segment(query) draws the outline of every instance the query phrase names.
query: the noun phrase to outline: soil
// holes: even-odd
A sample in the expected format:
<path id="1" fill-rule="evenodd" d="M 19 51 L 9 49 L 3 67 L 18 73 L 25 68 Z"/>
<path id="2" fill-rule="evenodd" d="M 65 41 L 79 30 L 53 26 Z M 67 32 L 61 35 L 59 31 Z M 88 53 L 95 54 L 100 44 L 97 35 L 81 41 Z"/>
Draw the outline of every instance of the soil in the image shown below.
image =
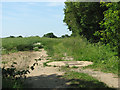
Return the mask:
<path id="1" fill-rule="evenodd" d="M 28 87 L 29 85 L 29 88 L 67 88 L 70 86 L 65 83 L 68 82 L 61 78 L 61 76 L 64 75 L 64 72 L 59 71 L 59 67 L 44 67 L 43 64 L 45 62 L 50 61 L 45 59 L 48 58 L 47 55 L 46 51 L 43 49 L 41 49 L 41 51 L 40 55 L 42 59 L 41 61 L 38 61 L 38 66 L 36 65 L 34 70 L 32 71 L 33 70 L 29 71 L 32 73 L 28 74 L 27 73 L 27 77 L 25 82 L 25 86 Z M 33 63 L 35 62 L 34 60 Z"/>
<path id="2" fill-rule="evenodd" d="M 6 61 L 9 62 L 7 61 L 11 62 L 6 64 L 5 63 L 6 67 L 9 67 L 13 61 L 17 62 L 17 63 L 16 67 L 20 69 L 27 68 L 28 64 L 30 67 L 34 62 L 35 64 L 35 59 L 37 59 L 42 58 L 40 59 L 42 60 L 38 61 L 38 65 L 35 66 L 35 69 L 30 71 L 32 73 L 28 74 L 27 73 L 27 78 L 25 80 L 25 86 L 31 88 L 70 88 L 70 84 L 69 86 L 68 81 L 61 77 L 65 72 L 59 70 L 60 68 L 60 66 L 67 64 L 71 65 L 71 61 L 67 61 L 55 62 L 51 62 L 52 65 L 56 65 L 56 67 L 46 67 L 48 66 L 44 67 L 43 64 L 43 63 L 49 61 L 50 58 L 48 57 L 47 52 L 43 49 L 41 49 L 40 53 L 39 51 L 29 52 L 23 52 L 13 53 L 9 55 L 3 55 L 2 57 L 2 61 Z M 98 79 L 98 80 L 103 82 L 109 86 L 109 87 L 118 88 L 118 76 L 111 73 L 104 73 L 99 71 L 95 71 L 91 69 L 82 69 L 80 68 L 81 66 L 85 66 L 91 64 L 92 64 L 92 62 L 88 62 L 84 61 L 80 62 L 72 61 L 72 65 L 79 65 L 77 64 L 81 65 L 80 67 L 76 69 L 72 69 L 75 71 L 79 72 L 86 73 Z"/>
<path id="3" fill-rule="evenodd" d="M 119 86 L 119 84 L 120 78 L 117 77 L 119 76 L 111 73 L 104 73 L 100 71 L 95 71 L 92 69 L 83 69 L 85 70 L 81 69 L 75 69 L 72 71 L 76 71 L 82 73 L 86 73 L 91 76 L 98 79 L 99 81 L 103 82 L 107 85 L 112 88 L 118 88 Z"/>
<path id="4" fill-rule="evenodd" d="M 2 55 L 2 62 L 6 62 L 6 63 L 1 65 L 1 67 L 5 66 L 3 67 L 7 68 L 11 67 L 12 63 L 15 62 L 18 64 L 14 65 L 16 68 L 16 69 L 20 70 L 23 69 L 27 69 L 28 65 L 30 65 L 36 60 L 34 59 L 39 59 L 40 57 L 41 52 L 35 51 L 37 52 L 33 51 L 21 51 L 23 52 L 20 51 L 16 53 L 5 54 L 7 55 Z"/>

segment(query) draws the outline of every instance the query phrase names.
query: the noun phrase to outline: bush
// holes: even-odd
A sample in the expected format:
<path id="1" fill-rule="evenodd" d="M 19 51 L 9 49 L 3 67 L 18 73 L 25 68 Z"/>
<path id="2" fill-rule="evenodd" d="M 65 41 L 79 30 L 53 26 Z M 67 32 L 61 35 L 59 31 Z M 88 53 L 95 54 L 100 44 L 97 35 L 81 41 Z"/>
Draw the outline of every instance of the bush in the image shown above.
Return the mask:
<path id="1" fill-rule="evenodd" d="M 33 50 L 33 45 L 27 44 L 29 45 L 22 44 L 20 45 L 18 45 L 17 48 L 18 51 L 24 51 Z"/>
<path id="2" fill-rule="evenodd" d="M 22 38 L 22 36 L 18 36 L 18 38 Z"/>
<path id="3" fill-rule="evenodd" d="M 15 36 L 9 36 L 11 37 L 7 37 L 10 38 L 15 38 Z"/>
<path id="4" fill-rule="evenodd" d="M 52 33 L 48 33 L 43 36 L 44 37 L 53 38 L 57 38 L 57 36 L 56 36 Z"/>
<path id="5" fill-rule="evenodd" d="M 28 69 L 24 70 L 17 70 L 14 65 L 18 63 L 14 62 L 13 63 L 10 68 L 7 68 L 3 67 L 2 70 L 2 81 L 3 85 L 2 83 L 2 88 L 24 88 L 23 85 L 23 83 L 26 78 L 26 74 L 30 73 L 29 69 L 34 70 L 34 66 L 39 64 L 37 62 L 37 61 L 29 68 L 28 66 Z"/>

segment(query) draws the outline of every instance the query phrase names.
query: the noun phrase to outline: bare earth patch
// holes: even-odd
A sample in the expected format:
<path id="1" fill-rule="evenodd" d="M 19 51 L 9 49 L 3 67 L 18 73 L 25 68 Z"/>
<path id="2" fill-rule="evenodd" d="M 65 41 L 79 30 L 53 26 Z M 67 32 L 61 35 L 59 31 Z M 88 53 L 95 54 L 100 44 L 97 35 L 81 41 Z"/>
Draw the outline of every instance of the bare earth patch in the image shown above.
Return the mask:
<path id="1" fill-rule="evenodd" d="M 53 62 L 47 63 L 48 65 L 57 66 L 62 66 L 69 65 L 69 67 L 71 67 L 75 66 L 80 67 L 87 66 L 93 64 L 92 62 L 88 61 L 57 61 Z"/>
<path id="2" fill-rule="evenodd" d="M 42 58 L 40 59 L 42 60 L 38 61 L 38 65 L 36 65 L 34 70 L 30 70 L 31 73 L 29 74 L 27 74 L 27 78 L 25 80 L 25 86 L 29 87 L 30 88 L 69 88 L 68 82 L 63 78 L 61 78 L 62 74 L 63 76 L 65 72 L 59 71 L 60 66 L 65 66 L 67 64 L 70 66 L 68 67 L 76 66 L 80 68 L 76 69 L 73 69 L 73 71 L 81 72 L 82 73 L 86 73 L 92 76 L 105 83 L 110 87 L 118 88 L 118 78 L 114 78 L 119 76 L 109 73 L 104 73 L 99 71 L 95 71 L 91 69 L 84 69 L 84 70 L 79 67 L 81 67 L 93 64 L 92 62 L 84 61 L 59 61 L 51 62 L 47 63 L 48 65 L 57 66 L 59 67 L 45 67 L 44 68 L 43 63 L 49 61 L 48 55 L 44 49 L 41 49 L 41 51 L 29 51 L 14 53 L 12 53 L 8 55 L 2 55 L 2 62 L 9 62 L 3 65 L 2 63 L 2 68 L 3 66 L 7 67 L 11 67 L 9 66 L 13 63 L 11 62 L 17 62 L 16 68 L 19 69 L 25 69 L 29 66 L 30 66 L 37 61 L 34 60 L 37 59 Z"/>
<path id="3" fill-rule="evenodd" d="M 86 73 L 91 76 L 98 79 L 99 81 L 103 82 L 107 85 L 112 88 L 120 88 L 119 85 L 120 78 L 117 77 L 119 76 L 111 73 L 104 73 L 100 71 L 95 71 L 92 69 L 84 69 L 84 70 L 79 68 L 77 69 L 72 70 L 78 72 L 82 73 Z"/>
<path id="4" fill-rule="evenodd" d="M 5 62 L 7 63 L 0 65 L 3 67 L 4 65 L 6 69 L 7 68 L 11 67 L 12 63 L 15 62 L 18 64 L 14 66 L 17 68 L 15 69 L 22 70 L 20 69 L 25 69 L 30 65 L 34 63 L 32 62 L 36 60 L 34 59 L 39 59 L 40 57 L 40 55 L 41 53 L 37 51 L 36 52 L 34 51 L 29 52 L 31 51 L 24 51 L 22 52 L 12 53 L 4 55 L 2 55 L 2 60 L 3 64 Z"/>
<path id="5" fill-rule="evenodd" d="M 68 88 L 68 85 L 67 85 L 65 80 L 61 78 L 60 77 L 65 73 L 58 70 L 60 69 L 57 67 L 45 67 L 44 68 L 43 63 L 48 61 L 50 60 L 46 60 L 47 56 L 46 52 L 43 48 L 40 55 L 41 57 L 45 57 L 40 61 L 38 61 L 38 66 L 36 65 L 34 70 L 32 71 L 33 70 L 29 71 L 32 73 L 28 74 L 27 73 L 27 77 L 25 81 L 25 86 L 29 87 L 30 88 Z"/>
<path id="6" fill-rule="evenodd" d="M 34 88 L 34 87 L 39 88 L 60 88 L 60 87 L 64 88 L 68 88 L 69 86 L 68 82 L 64 79 L 57 77 L 65 74 L 64 73 L 64 72 L 59 71 L 59 65 L 60 66 L 65 66 L 67 63 L 70 67 L 75 66 L 81 67 L 93 64 L 92 62 L 86 61 L 58 61 L 47 63 L 47 65 L 58 66 L 58 67 L 43 67 L 43 62 L 45 62 L 50 61 L 45 59 L 40 61 L 39 62 L 39 66 L 36 66 L 35 70 L 32 71 L 28 76 L 29 79 L 27 80 L 29 83 L 30 86 Z M 107 84 L 109 87 L 118 88 L 118 78 L 113 78 L 118 76 L 115 75 L 110 73 L 104 73 L 99 71 L 95 71 L 91 69 L 87 69 L 83 70 L 80 68 L 72 70 L 74 71 L 81 72 L 81 73 L 85 73 L 89 74 L 89 75 L 94 77 L 98 79 L 98 80 L 103 82 Z M 42 51 L 44 54 L 44 50 Z M 42 55 L 44 56 L 46 54 Z M 31 84 L 32 82 L 32 86 Z"/>

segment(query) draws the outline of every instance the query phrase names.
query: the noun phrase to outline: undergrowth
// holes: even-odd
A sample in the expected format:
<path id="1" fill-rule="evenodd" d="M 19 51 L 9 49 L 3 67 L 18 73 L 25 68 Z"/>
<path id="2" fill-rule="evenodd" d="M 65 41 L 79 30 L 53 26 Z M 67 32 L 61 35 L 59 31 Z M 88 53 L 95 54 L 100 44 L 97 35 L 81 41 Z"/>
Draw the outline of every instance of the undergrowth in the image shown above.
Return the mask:
<path id="1" fill-rule="evenodd" d="M 77 61 L 91 61 L 95 64 L 88 66 L 89 68 L 93 68 L 104 71 L 105 72 L 110 72 L 118 74 L 118 67 L 119 59 L 116 51 L 112 51 L 112 50 L 109 45 L 102 45 L 99 41 L 99 43 L 92 44 L 90 43 L 85 39 L 81 37 L 59 38 L 49 38 L 31 37 L 27 37 L 25 38 L 3 38 L 2 41 L 2 48 L 3 46 L 2 54 L 6 54 L 7 53 L 20 51 L 29 50 L 33 50 L 33 44 L 36 43 L 40 42 L 43 46 L 45 50 L 47 50 L 48 55 L 52 57 L 53 60 L 58 60 L 60 61 L 63 56 L 64 58 L 66 53 L 68 55 L 66 56 L 71 56 Z"/>

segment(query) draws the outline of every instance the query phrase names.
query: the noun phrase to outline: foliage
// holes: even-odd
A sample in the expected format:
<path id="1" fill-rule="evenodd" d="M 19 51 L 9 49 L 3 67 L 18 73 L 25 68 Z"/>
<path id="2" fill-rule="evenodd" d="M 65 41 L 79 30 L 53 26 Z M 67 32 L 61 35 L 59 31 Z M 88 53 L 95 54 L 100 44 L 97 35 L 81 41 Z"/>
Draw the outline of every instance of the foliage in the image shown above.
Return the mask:
<path id="1" fill-rule="evenodd" d="M 60 37 L 63 38 L 71 37 L 67 34 L 63 35 Z"/>
<path id="2" fill-rule="evenodd" d="M 117 52 L 114 51 L 114 53 L 111 49 L 109 45 L 108 46 L 104 45 L 100 44 L 102 43 L 93 44 L 89 43 L 86 39 L 80 37 L 76 37 L 74 38 L 70 38 L 58 39 L 59 42 L 55 44 L 51 44 L 53 45 L 48 47 L 53 47 L 49 49 L 50 48 L 45 49 L 49 52 L 48 53 L 50 52 L 50 55 L 54 58 L 52 59 L 57 58 L 59 60 L 61 60 L 61 57 L 63 57 L 65 52 L 66 54 L 67 52 L 67 56 L 71 56 L 75 59 L 72 60 L 81 61 L 92 61 L 94 63 L 93 68 L 97 68 L 101 70 L 112 72 L 117 74 L 118 72 L 118 62 L 119 60 L 117 56 L 116 57 Z"/>
<path id="3" fill-rule="evenodd" d="M 120 57 L 120 24 L 120 2 L 87 2 L 65 2 L 65 6 L 64 11 L 65 16 L 63 21 L 67 24 L 69 30 L 72 31 L 72 36 L 77 36 L 79 35 L 84 37 L 91 42 L 97 42 L 101 41 L 104 44 L 110 45 L 110 47 L 114 50 L 118 50 L 118 56 Z"/>
<path id="4" fill-rule="evenodd" d="M 53 59 L 61 60 L 65 53 L 67 53 L 67 56 L 70 56 L 74 58 L 73 60 L 81 61 L 82 60 L 87 61 L 91 61 L 96 64 L 93 65 L 94 68 L 98 68 L 102 70 L 111 72 L 118 73 L 118 62 L 119 60 L 117 56 L 116 57 L 117 53 L 116 51 L 112 51 L 109 45 L 103 45 L 99 42 L 100 43 L 93 44 L 89 43 L 85 38 L 79 37 L 62 38 L 45 38 L 33 37 L 30 37 L 26 38 L 5 38 L 2 40 L 5 51 L 9 53 L 10 52 L 14 50 L 17 45 L 26 43 L 26 42 L 31 45 L 32 44 L 40 42 L 44 47 L 45 50 L 47 50 L 47 53 L 50 57 L 51 55 Z M 7 48 L 10 48 L 11 46 L 11 51 Z"/>
<path id="5" fill-rule="evenodd" d="M 15 36 L 8 36 L 10 37 L 6 37 L 9 38 L 15 38 Z"/>
<path id="6" fill-rule="evenodd" d="M 100 39 L 98 37 L 93 35 L 95 32 L 96 31 L 98 31 L 100 29 L 99 24 L 99 23 L 103 18 L 103 11 L 107 8 L 104 8 L 100 7 L 100 3 L 98 2 L 91 2 L 93 3 L 89 2 L 65 2 L 65 7 L 64 12 L 65 16 L 63 21 L 67 24 L 69 30 L 72 31 L 72 36 L 82 35 L 88 39 L 88 40 L 92 40 L 92 41 L 96 42 Z"/>
<path id="7" fill-rule="evenodd" d="M 22 38 L 22 36 L 18 36 L 18 38 Z"/>
<path id="8" fill-rule="evenodd" d="M 48 33 L 43 36 L 44 37 L 53 38 L 57 38 L 57 36 L 56 36 L 52 33 Z"/>
<path id="9" fill-rule="evenodd" d="M 12 67 L 7 68 L 3 67 L 2 70 L 2 75 L 3 85 L 2 83 L 4 89 L 5 88 L 23 88 L 23 84 L 25 77 L 26 79 L 26 74 L 30 73 L 30 70 L 30 69 L 32 70 L 34 70 L 34 66 L 39 64 L 37 62 L 37 61 L 29 68 L 28 66 L 28 69 L 24 70 L 20 70 L 18 71 L 15 67 L 14 65 L 18 63 L 14 62 L 13 63 L 11 66 Z"/>
<path id="10" fill-rule="evenodd" d="M 110 3 L 101 3 L 101 7 L 105 6 L 109 9 L 105 11 L 104 11 L 103 15 L 104 13 L 104 18 L 100 23 L 102 30 L 96 32 L 95 35 L 101 36 L 101 38 L 100 38 L 102 42 L 106 44 L 110 44 L 110 46 L 114 49 L 118 49 L 119 45 L 120 47 L 120 41 L 119 43 L 120 37 L 120 1 L 119 3 L 117 2 L 112 3 L 114 2 Z"/>

